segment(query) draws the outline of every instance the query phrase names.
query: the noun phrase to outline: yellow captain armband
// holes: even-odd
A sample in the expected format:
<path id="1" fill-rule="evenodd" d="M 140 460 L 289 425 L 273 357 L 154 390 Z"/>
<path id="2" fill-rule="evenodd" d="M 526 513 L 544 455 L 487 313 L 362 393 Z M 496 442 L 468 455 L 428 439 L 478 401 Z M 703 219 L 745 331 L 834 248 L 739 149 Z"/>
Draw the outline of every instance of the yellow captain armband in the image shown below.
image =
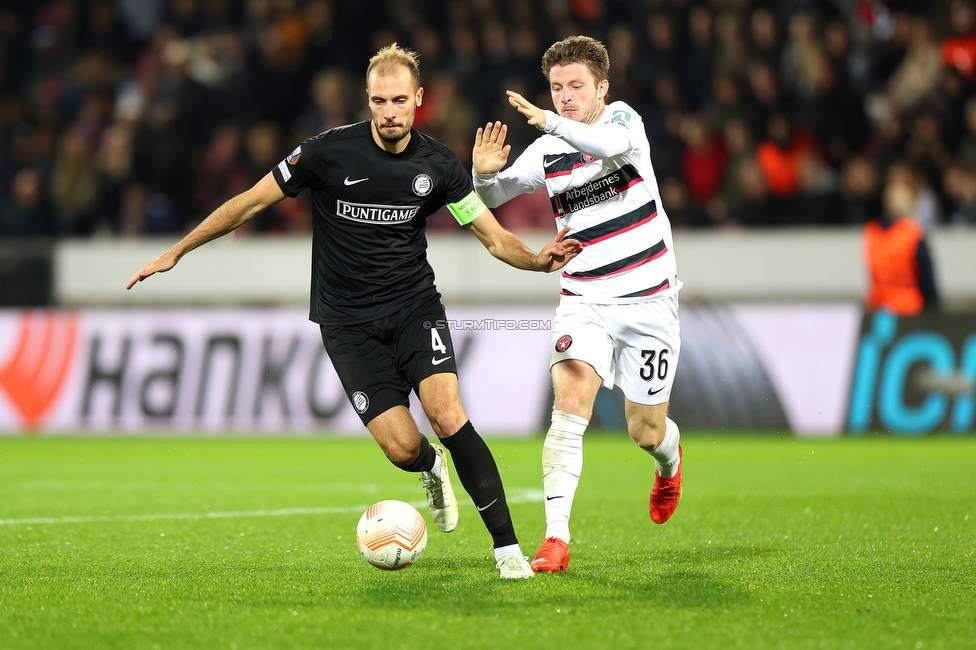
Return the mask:
<path id="1" fill-rule="evenodd" d="M 459 201 L 454 203 L 448 204 L 447 207 L 459 224 L 463 226 L 468 224 L 481 215 L 488 208 L 473 190 L 469 194 Z"/>

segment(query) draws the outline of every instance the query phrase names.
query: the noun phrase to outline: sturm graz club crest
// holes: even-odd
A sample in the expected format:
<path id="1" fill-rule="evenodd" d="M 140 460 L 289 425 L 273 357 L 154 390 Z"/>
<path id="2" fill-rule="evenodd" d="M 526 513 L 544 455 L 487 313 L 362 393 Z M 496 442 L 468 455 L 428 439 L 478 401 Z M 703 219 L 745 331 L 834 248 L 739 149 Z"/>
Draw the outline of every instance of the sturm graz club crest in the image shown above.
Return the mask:
<path id="1" fill-rule="evenodd" d="M 363 414 L 369 408 L 369 400 L 367 395 L 361 391 L 355 391 L 352 397 L 352 400 L 354 407 L 358 413 Z"/>
<path id="2" fill-rule="evenodd" d="M 422 173 L 417 175 L 413 181 L 413 185 L 412 185 L 414 193 L 418 196 L 425 196 L 430 193 L 433 184 L 430 176 L 424 173 Z"/>
<path id="3" fill-rule="evenodd" d="M 572 342 L 572 337 L 569 335 L 563 335 L 556 340 L 555 347 L 556 352 L 564 352 L 571 346 Z"/>
<path id="4" fill-rule="evenodd" d="M 292 153 L 287 156 L 286 161 L 289 165 L 295 165 L 299 161 L 301 154 L 301 147 L 300 145 L 294 149 Z"/>

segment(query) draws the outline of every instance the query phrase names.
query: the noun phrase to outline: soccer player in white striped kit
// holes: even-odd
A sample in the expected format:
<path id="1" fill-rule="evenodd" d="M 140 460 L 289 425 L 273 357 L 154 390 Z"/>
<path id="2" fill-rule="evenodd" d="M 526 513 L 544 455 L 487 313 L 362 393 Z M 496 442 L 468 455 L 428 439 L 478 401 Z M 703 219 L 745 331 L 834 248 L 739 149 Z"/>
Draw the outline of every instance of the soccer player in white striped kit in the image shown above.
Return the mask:
<path id="1" fill-rule="evenodd" d="M 572 36 L 552 45 L 541 59 L 556 112 L 539 109 L 516 92 L 508 92 L 510 104 L 543 133 L 505 170 L 511 147 L 504 144 L 508 127 L 496 121 L 478 129 L 473 154 L 475 191 L 489 207 L 495 207 L 520 194 L 545 186 L 550 197 L 557 228 L 571 227 L 566 237 L 580 241 L 584 250 L 562 270 L 561 297 L 554 322 L 550 352 L 555 404 L 542 453 L 547 528 L 544 543 L 531 564 L 535 572 L 561 572 L 569 567 L 569 518 L 582 467 L 582 440 L 600 386 L 620 386 L 626 398 L 625 408 L 628 430 L 634 441 L 652 457 L 657 470 L 649 501 L 650 518 L 658 524 L 669 520 L 681 495 L 681 452 L 678 427 L 666 414 L 680 349 L 676 265 L 670 224 L 662 204 L 641 117 L 625 102 L 607 103 L 609 60 L 604 44 L 585 36 Z"/>

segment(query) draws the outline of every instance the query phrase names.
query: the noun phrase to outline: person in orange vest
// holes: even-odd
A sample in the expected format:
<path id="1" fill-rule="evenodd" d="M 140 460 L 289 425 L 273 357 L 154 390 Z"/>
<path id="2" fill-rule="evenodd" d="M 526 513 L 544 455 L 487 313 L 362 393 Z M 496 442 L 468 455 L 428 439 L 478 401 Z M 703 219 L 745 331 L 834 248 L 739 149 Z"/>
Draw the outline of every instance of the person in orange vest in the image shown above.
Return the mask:
<path id="1" fill-rule="evenodd" d="M 884 192 L 884 208 L 880 215 L 866 224 L 863 237 L 864 252 L 868 278 L 866 305 L 869 310 L 885 309 L 899 316 L 912 316 L 938 307 L 938 294 L 935 283 L 932 258 L 921 226 L 912 216 L 915 199 L 913 192 L 906 184 L 890 181 Z"/>

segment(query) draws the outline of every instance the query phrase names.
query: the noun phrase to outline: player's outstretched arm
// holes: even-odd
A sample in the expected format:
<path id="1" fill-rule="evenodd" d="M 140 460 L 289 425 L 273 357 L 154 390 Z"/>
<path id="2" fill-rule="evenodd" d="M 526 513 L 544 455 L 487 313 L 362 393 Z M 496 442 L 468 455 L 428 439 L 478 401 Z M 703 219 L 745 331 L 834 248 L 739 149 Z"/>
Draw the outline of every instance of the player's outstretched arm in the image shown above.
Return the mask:
<path id="1" fill-rule="evenodd" d="M 476 133 L 475 142 L 473 150 L 472 160 L 474 171 L 481 174 L 489 174 L 496 173 L 505 167 L 511 150 L 511 145 L 506 145 L 507 126 L 499 122 L 492 123 L 488 122 L 484 128 L 479 127 Z"/>
<path id="2" fill-rule="evenodd" d="M 516 92 L 506 91 L 511 105 L 527 118 L 529 124 L 565 141 L 579 151 L 602 159 L 626 153 L 634 147 L 626 130 L 617 124 L 590 124 L 565 118 L 550 111 L 546 111 L 534 105 Z"/>
<path id="3" fill-rule="evenodd" d="M 514 267 L 526 270 L 549 272 L 555 271 L 563 267 L 582 250 L 582 246 L 578 241 L 564 238 L 571 228 L 564 228 L 538 253 L 533 252 L 515 235 L 500 225 L 489 209 L 485 210 L 480 216 L 468 224 L 469 228 L 494 257 Z"/>
<path id="4" fill-rule="evenodd" d="M 219 207 L 179 242 L 145 266 L 131 278 L 126 286 L 127 290 L 154 274 L 172 269 L 183 256 L 190 251 L 239 227 L 285 197 L 273 176 L 270 172 L 248 190 L 232 198 Z"/>
<path id="5" fill-rule="evenodd" d="M 526 117 L 528 124 L 535 127 L 541 131 L 546 129 L 547 119 L 544 110 L 534 105 L 517 92 L 510 91 L 506 91 L 510 104 L 517 109 L 519 113 Z"/>

